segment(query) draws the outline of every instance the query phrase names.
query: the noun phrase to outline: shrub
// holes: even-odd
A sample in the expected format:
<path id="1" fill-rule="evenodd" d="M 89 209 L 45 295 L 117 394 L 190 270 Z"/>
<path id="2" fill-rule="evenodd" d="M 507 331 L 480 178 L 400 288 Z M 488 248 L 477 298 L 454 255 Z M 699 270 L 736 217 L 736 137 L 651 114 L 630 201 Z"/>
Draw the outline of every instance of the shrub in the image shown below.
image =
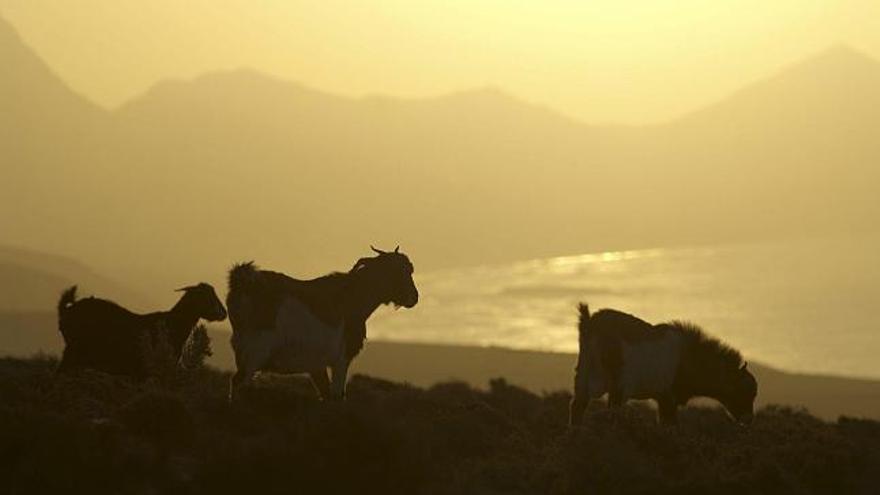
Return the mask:
<path id="1" fill-rule="evenodd" d="M 205 325 L 199 324 L 194 329 L 188 338 L 182 350 L 179 363 L 182 369 L 190 371 L 204 369 L 206 359 L 213 355 L 210 338 L 207 332 Z"/>
<path id="2" fill-rule="evenodd" d="M 141 354 L 146 375 L 164 385 L 170 385 L 176 382 L 177 376 L 178 360 L 175 356 L 175 352 L 169 341 L 167 328 L 163 324 L 156 329 L 155 334 L 145 333 L 141 336 L 140 343 Z"/>

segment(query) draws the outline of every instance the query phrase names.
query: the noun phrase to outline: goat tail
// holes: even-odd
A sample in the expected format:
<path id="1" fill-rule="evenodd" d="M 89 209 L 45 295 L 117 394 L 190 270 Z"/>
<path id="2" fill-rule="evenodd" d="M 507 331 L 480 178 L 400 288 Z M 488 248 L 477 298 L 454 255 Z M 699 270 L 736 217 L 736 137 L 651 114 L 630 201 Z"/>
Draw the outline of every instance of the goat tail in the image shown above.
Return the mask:
<path id="1" fill-rule="evenodd" d="M 59 319 L 66 311 L 71 306 L 76 302 L 76 297 L 77 285 L 73 285 L 62 293 L 58 303 L 57 308 Z"/>
<path id="2" fill-rule="evenodd" d="M 59 329 L 63 337 L 67 342 L 67 336 L 65 331 L 64 318 L 65 314 L 76 301 L 76 296 L 77 286 L 73 285 L 62 293 L 57 306 Z"/>
<path id="3" fill-rule="evenodd" d="M 228 284 L 229 292 L 240 291 L 246 291 L 254 286 L 257 278 L 258 268 L 253 261 L 236 263 L 230 270 L 228 276 Z"/>
<path id="4" fill-rule="evenodd" d="M 228 293 L 226 299 L 227 311 L 233 334 L 232 340 L 233 348 L 237 353 L 236 344 L 237 334 L 250 331 L 253 314 L 252 300 L 254 292 L 258 291 L 260 282 L 259 270 L 253 261 L 236 263 L 229 271 L 228 278 Z"/>
<path id="5" fill-rule="evenodd" d="M 579 344 L 582 350 L 586 348 L 588 337 L 589 322 L 591 317 L 588 304 L 582 302 L 578 304 L 579 318 L 578 326 Z"/>

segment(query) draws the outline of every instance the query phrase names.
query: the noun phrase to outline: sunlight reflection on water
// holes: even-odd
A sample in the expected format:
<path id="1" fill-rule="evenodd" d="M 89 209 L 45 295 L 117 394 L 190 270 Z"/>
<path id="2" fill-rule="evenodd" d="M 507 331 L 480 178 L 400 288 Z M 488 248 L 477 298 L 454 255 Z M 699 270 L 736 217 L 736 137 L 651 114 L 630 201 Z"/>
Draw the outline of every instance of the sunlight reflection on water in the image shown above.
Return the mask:
<path id="1" fill-rule="evenodd" d="M 655 322 L 673 319 L 689 319 L 742 350 L 750 358 L 790 370 L 880 377 L 876 358 L 880 348 L 874 311 L 880 292 L 875 283 L 880 279 L 880 265 L 874 260 L 880 246 L 880 237 L 867 237 L 675 249 L 651 249 L 564 256 L 502 265 L 455 269 L 421 274 L 416 278 L 423 298 L 413 311 L 379 312 L 369 330 L 372 338 L 479 345 L 576 352 L 576 306 L 579 301 L 587 301 L 592 308 L 614 307 Z"/>

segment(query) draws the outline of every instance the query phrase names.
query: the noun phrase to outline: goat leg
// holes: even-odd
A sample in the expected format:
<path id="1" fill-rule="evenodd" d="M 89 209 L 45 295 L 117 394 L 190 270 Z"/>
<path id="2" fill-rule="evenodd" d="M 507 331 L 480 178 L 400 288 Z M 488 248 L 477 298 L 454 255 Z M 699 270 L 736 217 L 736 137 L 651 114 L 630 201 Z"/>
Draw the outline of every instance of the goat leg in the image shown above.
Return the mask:
<path id="1" fill-rule="evenodd" d="M 312 382 L 320 398 L 325 401 L 330 400 L 330 380 L 329 380 L 326 368 L 323 367 L 316 369 L 309 372 Z"/>

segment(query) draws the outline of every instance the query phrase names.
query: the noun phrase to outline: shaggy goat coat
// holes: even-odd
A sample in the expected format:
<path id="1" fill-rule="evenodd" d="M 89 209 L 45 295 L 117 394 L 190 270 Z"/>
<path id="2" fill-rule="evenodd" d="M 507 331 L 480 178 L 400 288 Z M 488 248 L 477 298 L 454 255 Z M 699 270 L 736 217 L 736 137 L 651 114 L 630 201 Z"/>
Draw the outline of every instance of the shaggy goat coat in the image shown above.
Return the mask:
<path id="1" fill-rule="evenodd" d="M 261 370 L 285 373 L 302 373 L 334 365 L 345 358 L 348 347 L 352 358 L 362 347 L 363 335 L 351 335 L 347 346 L 344 332 L 345 312 L 339 301 L 346 281 L 344 274 L 333 274 L 310 281 L 301 281 L 273 271 L 258 270 L 251 262 L 235 266 L 230 273 L 230 290 L 227 301 L 234 330 L 232 341 L 238 367 L 247 373 Z"/>
<path id="2" fill-rule="evenodd" d="M 653 325 L 631 315 L 616 310 L 604 309 L 590 315 L 587 305 L 580 305 L 579 354 L 576 370 L 570 422 L 577 423 L 590 400 L 599 398 L 608 393 L 610 406 L 617 406 L 631 399 L 654 399 L 658 403 L 661 421 L 675 423 L 676 408 L 697 395 L 718 399 L 738 420 L 750 420 L 757 384 L 737 351 L 706 335 L 695 325 L 682 322 L 673 322 Z"/>

